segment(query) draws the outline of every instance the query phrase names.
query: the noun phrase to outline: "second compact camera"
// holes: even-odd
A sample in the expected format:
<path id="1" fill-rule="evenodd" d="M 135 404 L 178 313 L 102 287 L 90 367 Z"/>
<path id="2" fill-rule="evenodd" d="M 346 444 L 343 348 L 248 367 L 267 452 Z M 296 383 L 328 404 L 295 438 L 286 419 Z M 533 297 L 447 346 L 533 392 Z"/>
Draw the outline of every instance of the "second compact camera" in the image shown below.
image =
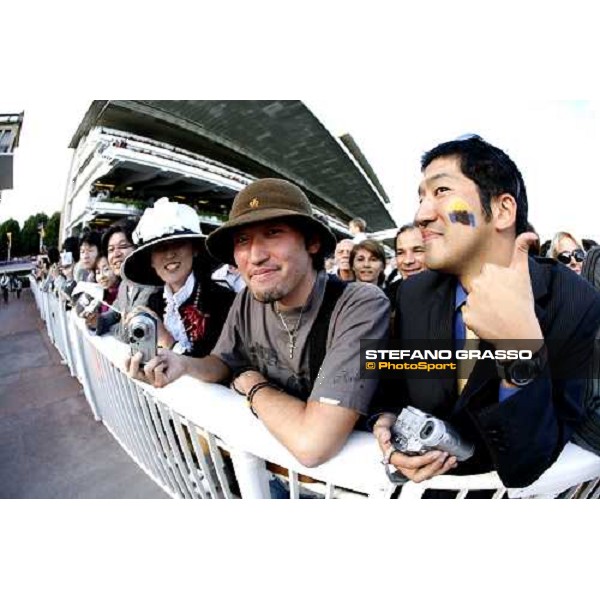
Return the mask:
<path id="1" fill-rule="evenodd" d="M 129 321 L 127 325 L 127 336 L 129 341 L 131 357 L 138 352 L 142 353 L 141 365 L 145 364 L 156 356 L 157 340 L 157 323 L 155 318 L 151 315 L 145 312 L 138 312 Z"/>
<path id="2" fill-rule="evenodd" d="M 400 414 L 392 427 L 392 443 L 397 450 L 408 455 L 420 455 L 432 450 L 438 450 L 446 452 L 460 461 L 464 461 L 472 457 L 474 453 L 474 445 L 464 440 L 460 435 L 449 423 L 425 413 L 413 407 L 406 407 Z"/>

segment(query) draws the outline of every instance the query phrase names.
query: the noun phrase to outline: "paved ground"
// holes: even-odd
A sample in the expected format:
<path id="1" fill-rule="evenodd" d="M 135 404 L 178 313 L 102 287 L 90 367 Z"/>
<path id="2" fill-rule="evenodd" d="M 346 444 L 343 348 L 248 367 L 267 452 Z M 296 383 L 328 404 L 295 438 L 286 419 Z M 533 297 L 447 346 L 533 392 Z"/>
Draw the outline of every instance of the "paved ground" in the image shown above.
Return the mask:
<path id="1" fill-rule="evenodd" d="M 71 377 L 67 367 L 60 364 L 60 356 L 50 341 L 29 290 L 24 290 L 20 300 L 12 299 L 7 306 L 0 300 L 0 498 L 167 498 L 166 494 L 130 459 L 101 423 L 95 422 L 77 379 Z"/>

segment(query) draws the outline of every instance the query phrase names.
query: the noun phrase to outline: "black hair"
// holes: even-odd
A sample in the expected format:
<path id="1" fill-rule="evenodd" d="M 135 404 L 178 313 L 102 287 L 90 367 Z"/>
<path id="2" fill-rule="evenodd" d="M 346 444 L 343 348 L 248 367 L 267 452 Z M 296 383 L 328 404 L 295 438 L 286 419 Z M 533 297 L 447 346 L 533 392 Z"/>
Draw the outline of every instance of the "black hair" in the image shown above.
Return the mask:
<path id="1" fill-rule="evenodd" d="M 50 264 L 54 264 L 59 263 L 60 259 L 60 253 L 58 249 L 58 248 L 54 246 L 49 248 L 47 253 Z"/>
<path id="2" fill-rule="evenodd" d="M 394 252 L 396 252 L 398 237 L 399 239 L 400 235 L 407 231 L 418 230 L 420 231 L 417 225 L 413 223 L 409 223 L 400 227 L 395 237 L 394 242 Z"/>
<path id="3" fill-rule="evenodd" d="M 325 267 L 325 261 L 326 253 L 324 249 L 324 245 L 318 231 L 307 221 L 301 218 L 288 217 L 281 220 L 287 223 L 292 227 L 300 232 L 303 236 L 307 250 L 309 245 L 315 241 L 315 237 L 321 242 L 320 247 L 317 253 L 311 255 L 312 263 L 313 268 L 317 271 L 323 270 Z"/>
<path id="4" fill-rule="evenodd" d="M 62 250 L 66 252 L 71 252 L 73 259 L 74 263 L 78 262 L 80 257 L 80 242 L 78 236 L 72 236 L 65 239 L 62 245 Z"/>
<path id="5" fill-rule="evenodd" d="M 517 209 L 515 226 L 517 235 L 526 231 L 528 208 L 527 194 L 523 178 L 517 166 L 505 152 L 487 142 L 478 136 L 474 135 L 464 139 L 458 139 L 440 144 L 424 154 L 421 160 L 421 167 L 424 171 L 430 163 L 439 158 L 455 156 L 459 159 L 461 172 L 478 186 L 482 208 L 487 221 L 492 217 L 491 205 L 492 198 L 507 192 L 515 198 Z"/>
<path id="6" fill-rule="evenodd" d="M 129 222 L 124 223 L 115 224 L 108 228 L 103 234 L 101 240 L 101 253 L 104 257 L 108 255 L 108 244 L 111 236 L 117 233 L 123 233 L 129 243 L 133 244 L 132 234 L 135 228 L 135 223 Z"/>
<path id="7" fill-rule="evenodd" d="M 533 225 L 529 222 L 527 222 L 526 230 L 524 231 L 533 233 L 537 236 L 537 240 L 532 244 L 531 244 L 527 253 L 531 256 L 540 256 L 540 241 L 539 236 L 536 231 Z"/>
<path id="8" fill-rule="evenodd" d="M 552 240 L 548 239 L 541 244 L 539 254 L 542 257 L 547 257 L 548 253 L 551 243 Z"/>
<path id="9" fill-rule="evenodd" d="M 80 249 L 84 242 L 90 246 L 96 246 L 99 253 L 101 249 L 101 239 L 100 234 L 96 231 L 85 231 L 79 239 L 79 245 Z"/>

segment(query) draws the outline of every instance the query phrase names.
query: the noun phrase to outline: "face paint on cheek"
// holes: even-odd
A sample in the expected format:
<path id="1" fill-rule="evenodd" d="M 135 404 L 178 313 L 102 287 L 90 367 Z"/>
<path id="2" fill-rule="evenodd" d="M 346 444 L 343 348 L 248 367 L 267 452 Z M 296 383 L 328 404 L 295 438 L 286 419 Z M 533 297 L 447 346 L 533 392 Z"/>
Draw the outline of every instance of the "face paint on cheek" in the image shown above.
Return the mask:
<path id="1" fill-rule="evenodd" d="M 448 206 L 448 214 L 451 222 L 462 224 L 468 226 L 475 227 L 475 216 L 471 211 L 468 203 L 460 198 L 456 198 L 451 200 Z"/>

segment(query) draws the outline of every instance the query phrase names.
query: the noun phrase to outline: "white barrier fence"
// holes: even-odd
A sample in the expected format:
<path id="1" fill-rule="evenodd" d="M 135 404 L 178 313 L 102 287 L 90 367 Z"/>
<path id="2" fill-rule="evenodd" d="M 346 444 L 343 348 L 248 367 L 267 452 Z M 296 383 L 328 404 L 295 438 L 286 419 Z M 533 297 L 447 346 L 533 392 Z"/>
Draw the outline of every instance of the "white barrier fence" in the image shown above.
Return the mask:
<path id="1" fill-rule="evenodd" d="M 595 498 L 600 497 L 600 457 L 569 443 L 554 465 L 529 487 L 521 489 L 506 489 L 495 472 L 471 476 L 442 475 L 420 484 L 410 482 L 397 489 L 388 479 L 380 462 L 381 456 L 373 435 L 363 432 L 353 432 L 339 454 L 319 467 L 307 468 L 301 465 L 266 429 L 251 413 L 239 396 L 224 386 L 203 383 L 186 376 L 159 390 L 129 378 L 121 369 L 129 348 L 111 336 L 91 336 L 82 321 L 65 308 L 55 294 L 43 292 L 32 277 L 31 288 L 50 337 L 73 375 L 80 381 L 95 418 L 103 423 L 131 458 L 170 496 L 178 498 L 271 498 L 270 481 L 279 480 L 290 497 L 297 498 L 301 495 L 329 498 L 353 497 L 414 499 L 421 498 L 426 490 L 452 490 L 460 500 L 475 490 L 488 490 L 492 498 L 556 497 Z"/>

